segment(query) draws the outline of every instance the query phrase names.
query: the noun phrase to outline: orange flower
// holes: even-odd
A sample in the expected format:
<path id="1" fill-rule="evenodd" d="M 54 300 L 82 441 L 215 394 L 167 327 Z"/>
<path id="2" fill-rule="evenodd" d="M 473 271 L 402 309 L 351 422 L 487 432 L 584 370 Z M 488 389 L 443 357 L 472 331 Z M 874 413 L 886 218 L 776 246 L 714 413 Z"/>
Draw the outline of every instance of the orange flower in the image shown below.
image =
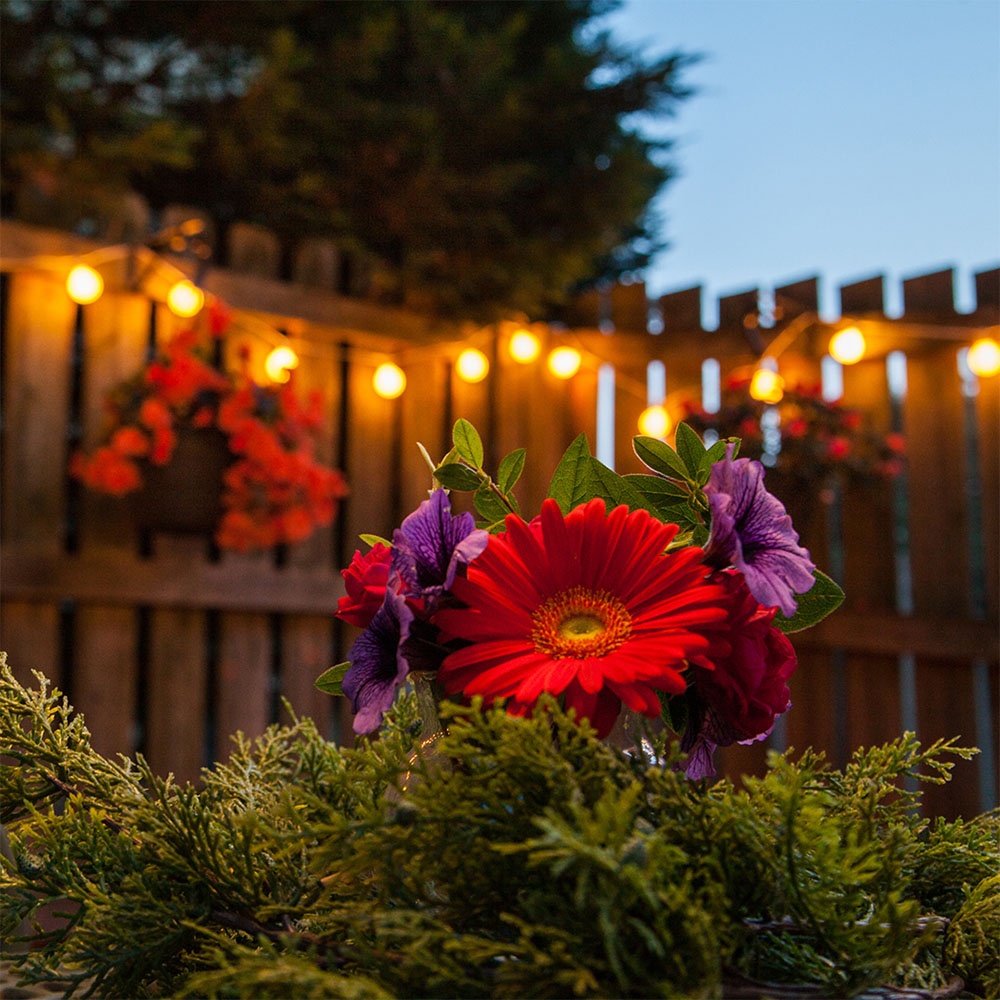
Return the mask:
<path id="1" fill-rule="evenodd" d="M 154 396 L 149 396 L 142 402 L 139 412 L 139 422 L 152 431 L 168 429 L 173 425 L 173 418 L 168 407 L 162 400 Z"/>
<path id="2" fill-rule="evenodd" d="M 150 447 L 149 437 L 134 426 L 125 426 L 114 432 L 110 441 L 110 447 L 122 456 L 140 457 L 148 454 Z"/>
<path id="3" fill-rule="evenodd" d="M 165 465 L 171 459 L 176 443 L 176 435 L 172 428 L 168 426 L 155 428 L 153 432 L 153 440 L 149 455 L 151 461 L 157 465 Z"/>

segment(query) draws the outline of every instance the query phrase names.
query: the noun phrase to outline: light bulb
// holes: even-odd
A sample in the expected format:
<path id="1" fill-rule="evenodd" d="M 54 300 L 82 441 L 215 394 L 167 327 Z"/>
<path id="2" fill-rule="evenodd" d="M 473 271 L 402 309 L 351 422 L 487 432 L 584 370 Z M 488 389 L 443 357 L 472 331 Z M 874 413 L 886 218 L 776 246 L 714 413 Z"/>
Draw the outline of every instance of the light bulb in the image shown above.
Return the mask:
<path id="1" fill-rule="evenodd" d="M 175 283 L 169 290 L 167 296 L 167 305 L 171 312 L 182 318 L 190 318 L 200 312 L 204 305 L 205 299 L 204 292 L 190 281 L 182 280 Z"/>
<path id="2" fill-rule="evenodd" d="M 582 355 L 577 349 L 564 346 L 556 349 L 549 355 L 548 366 L 552 374 L 561 379 L 571 379 L 579 370 L 582 363 Z"/>
<path id="3" fill-rule="evenodd" d="M 776 404 L 782 399 L 784 381 L 778 373 L 767 368 L 757 368 L 752 377 L 749 391 L 751 396 L 756 400 L 770 404 Z"/>
<path id="4" fill-rule="evenodd" d="M 839 331 L 832 337 L 828 348 L 831 356 L 842 365 L 849 365 L 857 363 L 864 357 L 866 346 L 865 338 L 860 330 L 855 327 L 849 327 Z"/>
<path id="5" fill-rule="evenodd" d="M 526 364 L 535 360 L 539 355 L 541 348 L 540 340 L 527 330 L 518 330 L 511 338 L 509 344 L 509 352 L 513 360 L 521 364 Z"/>
<path id="6" fill-rule="evenodd" d="M 281 345 L 274 348 L 268 355 L 265 361 L 265 370 L 268 377 L 275 383 L 284 383 L 290 380 L 290 371 L 298 366 L 299 359 L 295 352 L 287 345 Z"/>
<path id="7" fill-rule="evenodd" d="M 468 348 L 459 355 L 456 362 L 456 372 L 463 381 L 470 383 L 477 383 L 484 380 L 489 370 L 489 361 L 484 353 L 474 348 Z"/>
<path id="8" fill-rule="evenodd" d="M 402 369 L 392 363 L 382 363 L 374 372 L 372 383 L 376 394 L 385 399 L 394 399 L 402 395 L 406 387 L 406 377 Z"/>
<path id="9" fill-rule="evenodd" d="M 66 283 L 67 293 L 72 301 L 80 305 L 85 305 L 95 302 L 102 295 L 104 288 L 104 282 L 102 276 L 94 269 L 86 265 L 77 265 L 72 268 L 67 276 Z"/>
<path id="10" fill-rule="evenodd" d="M 665 439 L 673 426 L 665 406 L 659 404 L 650 406 L 643 410 L 638 420 L 638 428 L 643 435 L 654 438 Z"/>
<path id="11" fill-rule="evenodd" d="M 991 338 L 980 338 L 974 342 L 968 350 L 967 363 L 970 370 L 978 377 L 990 377 L 1000 372 L 1000 345 Z"/>

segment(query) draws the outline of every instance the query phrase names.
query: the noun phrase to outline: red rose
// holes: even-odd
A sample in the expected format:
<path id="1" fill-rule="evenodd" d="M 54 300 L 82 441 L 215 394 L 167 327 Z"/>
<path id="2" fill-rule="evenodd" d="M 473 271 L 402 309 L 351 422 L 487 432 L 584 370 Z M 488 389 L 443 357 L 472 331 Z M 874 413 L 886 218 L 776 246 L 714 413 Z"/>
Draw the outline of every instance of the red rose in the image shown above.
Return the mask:
<path id="1" fill-rule="evenodd" d="M 733 603 L 728 625 L 729 655 L 722 657 L 716 656 L 712 662 L 713 669 L 695 668 L 694 676 L 697 693 L 717 722 L 721 723 L 732 737 L 728 742 L 743 742 L 761 738 L 771 731 L 776 717 L 790 706 L 790 694 L 787 683 L 797 665 L 796 655 L 788 638 L 771 624 L 777 609 L 760 606 L 750 593 L 739 571 L 727 571 L 716 575 L 715 580 L 724 584 Z M 726 745 L 721 738 L 714 738 L 717 745 Z M 713 737 L 724 735 L 716 730 Z"/>
<path id="2" fill-rule="evenodd" d="M 342 571 L 347 592 L 338 602 L 337 617 L 349 624 L 365 629 L 384 601 L 390 565 L 391 549 L 378 542 L 365 556 L 356 551 L 349 567 Z"/>

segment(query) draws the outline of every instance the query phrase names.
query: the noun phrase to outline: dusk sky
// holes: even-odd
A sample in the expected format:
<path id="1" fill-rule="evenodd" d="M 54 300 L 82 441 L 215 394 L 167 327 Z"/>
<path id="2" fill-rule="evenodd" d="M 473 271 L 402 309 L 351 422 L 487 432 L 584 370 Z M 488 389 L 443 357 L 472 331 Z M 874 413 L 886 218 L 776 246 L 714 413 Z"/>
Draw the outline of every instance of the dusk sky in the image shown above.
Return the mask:
<path id="1" fill-rule="evenodd" d="M 899 314 L 900 279 L 950 266 L 956 269 L 956 299 L 963 312 L 974 307 L 973 273 L 1000 264 L 1000 4 L 995 0 L 626 0 L 622 9 L 603 22 L 620 38 L 652 55 L 678 50 L 706 56 L 685 78 L 700 91 L 681 105 L 677 117 L 657 126 L 676 141 L 674 157 L 682 176 L 667 187 L 659 202 L 671 246 L 645 276 L 652 295 L 702 284 L 708 304 L 705 320 L 714 325 L 716 297 L 758 286 L 764 288 L 816 274 L 821 278 L 821 310 L 828 319 L 838 315 L 838 285 L 885 273 L 890 314 Z"/>

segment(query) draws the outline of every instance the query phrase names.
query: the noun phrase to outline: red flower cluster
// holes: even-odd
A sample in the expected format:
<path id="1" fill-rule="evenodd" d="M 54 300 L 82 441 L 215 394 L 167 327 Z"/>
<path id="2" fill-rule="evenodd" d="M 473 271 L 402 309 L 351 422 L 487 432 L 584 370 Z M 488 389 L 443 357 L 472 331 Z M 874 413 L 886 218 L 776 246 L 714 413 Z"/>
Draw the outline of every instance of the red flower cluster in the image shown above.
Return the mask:
<path id="1" fill-rule="evenodd" d="M 143 486 L 142 462 L 165 466 L 174 455 L 179 425 L 201 428 L 216 427 L 225 434 L 234 459 L 224 475 L 223 515 L 215 536 L 219 545 L 241 551 L 304 540 L 316 527 L 330 523 L 348 487 L 339 472 L 320 463 L 315 456 L 315 441 L 322 424 L 322 398 L 315 392 L 303 404 L 289 384 L 267 388 L 256 384 L 245 370 L 238 377 L 220 371 L 198 355 L 202 346 L 194 329 L 178 333 L 139 375 L 120 386 L 107 401 L 111 426 L 105 442 L 88 455 L 81 452 L 74 455 L 70 471 L 90 488 L 120 497 Z M 211 335 L 224 333 L 227 313 L 216 308 L 209 317 Z"/>
<path id="2" fill-rule="evenodd" d="M 869 426 L 865 414 L 838 401 L 823 400 L 820 386 L 799 384 L 786 389 L 781 402 L 775 404 L 779 417 L 780 448 L 774 468 L 803 480 L 820 479 L 828 472 L 839 470 L 852 475 L 892 478 L 901 474 L 904 468 L 905 440 L 900 434 L 881 434 Z M 701 435 L 711 428 L 722 438 L 737 437 L 741 438 L 741 455 L 760 460 L 764 451 L 764 437 L 761 418 L 770 405 L 752 398 L 749 393 L 750 379 L 741 376 L 732 378 L 724 385 L 719 411 L 709 414 L 697 401 L 689 400 L 682 404 L 684 421 Z"/>

